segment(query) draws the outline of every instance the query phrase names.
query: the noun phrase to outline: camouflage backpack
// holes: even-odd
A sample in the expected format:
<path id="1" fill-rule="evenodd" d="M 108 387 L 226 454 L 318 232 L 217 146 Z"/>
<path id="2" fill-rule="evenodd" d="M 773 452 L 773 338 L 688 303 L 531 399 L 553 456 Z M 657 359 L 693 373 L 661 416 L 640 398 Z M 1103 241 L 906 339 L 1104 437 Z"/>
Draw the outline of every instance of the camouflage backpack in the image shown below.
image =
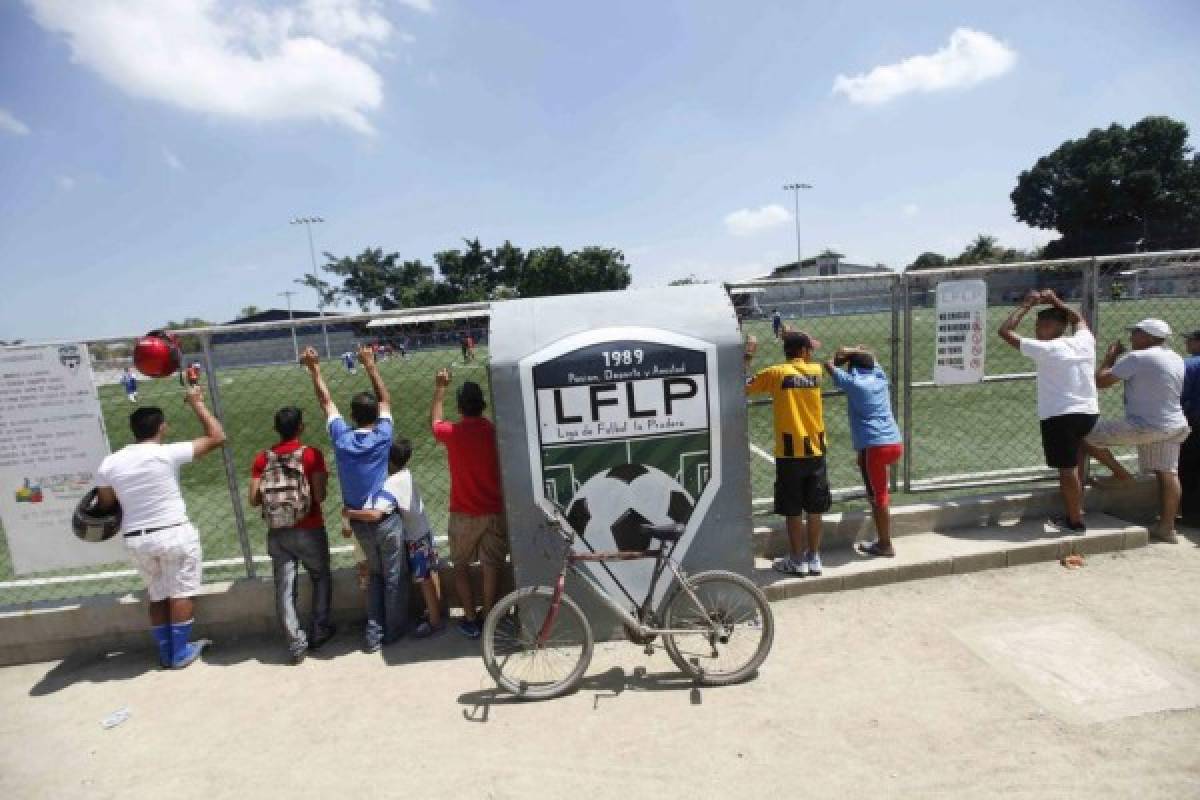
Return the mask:
<path id="1" fill-rule="evenodd" d="M 265 451 L 266 464 L 260 479 L 260 487 L 262 494 L 262 515 L 268 529 L 274 530 L 292 527 L 307 514 L 311 506 L 312 494 L 309 482 L 303 471 L 303 457 L 306 447 L 300 447 L 284 456 L 269 449 Z"/>

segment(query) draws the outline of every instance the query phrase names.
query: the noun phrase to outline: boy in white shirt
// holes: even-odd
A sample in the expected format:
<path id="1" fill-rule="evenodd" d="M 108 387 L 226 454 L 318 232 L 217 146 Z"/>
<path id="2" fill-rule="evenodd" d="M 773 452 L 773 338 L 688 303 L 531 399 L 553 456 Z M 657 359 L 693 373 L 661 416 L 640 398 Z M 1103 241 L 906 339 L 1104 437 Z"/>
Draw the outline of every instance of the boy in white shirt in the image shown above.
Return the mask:
<path id="1" fill-rule="evenodd" d="M 1037 407 L 1046 464 L 1059 470 L 1060 489 L 1066 510 L 1065 516 L 1052 519 L 1050 523 L 1061 531 L 1081 534 L 1087 532 L 1082 517 L 1082 483 L 1080 468 L 1083 463 L 1084 439 L 1094 428 L 1100 414 L 1095 377 L 1095 339 L 1087 324 L 1078 313 L 1064 304 L 1051 289 L 1040 292 L 1031 290 L 1020 306 L 1009 315 L 998 331 L 1000 337 L 1035 362 L 1037 369 Z M 1052 306 L 1037 313 L 1035 338 L 1020 337 L 1014 330 L 1028 311 L 1039 303 Z"/>
<path id="2" fill-rule="evenodd" d="M 413 578 L 420 584 L 428 613 L 428 619 L 420 623 L 413 633 L 414 638 L 426 638 L 445 631 L 437 575 L 438 557 L 433 542 L 431 529 L 420 492 L 407 465 L 412 453 L 412 444 L 407 438 L 393 440 L 389 453 L 388 467 L 389 475 L 382 488 L 371 497 L 363 510 L 346 509 L 342 514 L 349 520 L 363 522 L 378 522 L 392 514 L 400 513 L 409 569 Z"/>

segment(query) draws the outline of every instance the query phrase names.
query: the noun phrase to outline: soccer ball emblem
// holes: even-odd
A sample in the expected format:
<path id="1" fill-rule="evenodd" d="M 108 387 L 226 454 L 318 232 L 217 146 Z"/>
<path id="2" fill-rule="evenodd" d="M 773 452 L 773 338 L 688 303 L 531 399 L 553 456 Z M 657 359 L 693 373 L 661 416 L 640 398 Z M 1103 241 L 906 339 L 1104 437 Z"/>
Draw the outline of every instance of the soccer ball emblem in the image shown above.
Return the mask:
<path id="1" fill-rule="evenodd" d="M 693 499 L 681 485 L 661 470 L 641 464 L 624 464 L 597 473 L 583 484 L 568 505 L 566 517 L 576 532 L 597 550 L 641 551 L 650 547 L 651 537 L 642 529 L 645 524 L 686 524 L 694 507 Z"/>

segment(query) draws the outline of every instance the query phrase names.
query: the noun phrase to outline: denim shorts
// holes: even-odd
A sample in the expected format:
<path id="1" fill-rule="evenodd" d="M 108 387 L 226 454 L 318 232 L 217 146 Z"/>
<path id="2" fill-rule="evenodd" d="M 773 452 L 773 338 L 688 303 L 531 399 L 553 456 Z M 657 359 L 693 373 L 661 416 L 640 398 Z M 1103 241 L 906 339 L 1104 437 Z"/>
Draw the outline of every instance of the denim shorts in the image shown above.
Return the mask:
<path id="1" fill-rule="evenodd" d="M 421 581 L 427 580 L 432 572 L 438 567 L 438 555 L 430 534 L 426 534 L 416 540 L 406 542 L 407 550 L 407 558 L 410 572 L 414 580 Z"/>

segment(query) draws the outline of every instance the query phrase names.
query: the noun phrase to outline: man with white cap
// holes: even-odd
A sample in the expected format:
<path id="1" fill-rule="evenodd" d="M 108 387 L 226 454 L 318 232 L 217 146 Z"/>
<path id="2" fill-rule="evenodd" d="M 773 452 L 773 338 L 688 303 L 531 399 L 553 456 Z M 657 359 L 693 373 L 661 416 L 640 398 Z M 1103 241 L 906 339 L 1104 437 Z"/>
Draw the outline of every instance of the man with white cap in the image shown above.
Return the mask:
<path id="1" fill-rule="evenodd" d="M 1120 341 L 1111 344 L 1096 373 L 1096 388 L 1103 389 L 1124 381 L 1124 419 L 1099 421 L 1085 440 L 1088 454 L 1106 465 L 1118 480 L 1129 480 L 1132 476 L 1115 458 L 1108 448 L 1116 445 L 1136 445 L 1141 472 L 1153 472 L 1158 480 L 1161 512 L 1159 523 L 1151 532 L 1152 538 L 1169 542 L 1176 541 L 1175 520 L 1181 497 L 1181 487 L 1177 470 L 1181 445 L 1191 431 L 1180 404 L 1185 372 L 1183 358 L 1163 345 L 1172 333 L 1166 321 L 1151 318 L 1142 320 L 1131 329 L 1132 351 L 1127 353 Z"/>

